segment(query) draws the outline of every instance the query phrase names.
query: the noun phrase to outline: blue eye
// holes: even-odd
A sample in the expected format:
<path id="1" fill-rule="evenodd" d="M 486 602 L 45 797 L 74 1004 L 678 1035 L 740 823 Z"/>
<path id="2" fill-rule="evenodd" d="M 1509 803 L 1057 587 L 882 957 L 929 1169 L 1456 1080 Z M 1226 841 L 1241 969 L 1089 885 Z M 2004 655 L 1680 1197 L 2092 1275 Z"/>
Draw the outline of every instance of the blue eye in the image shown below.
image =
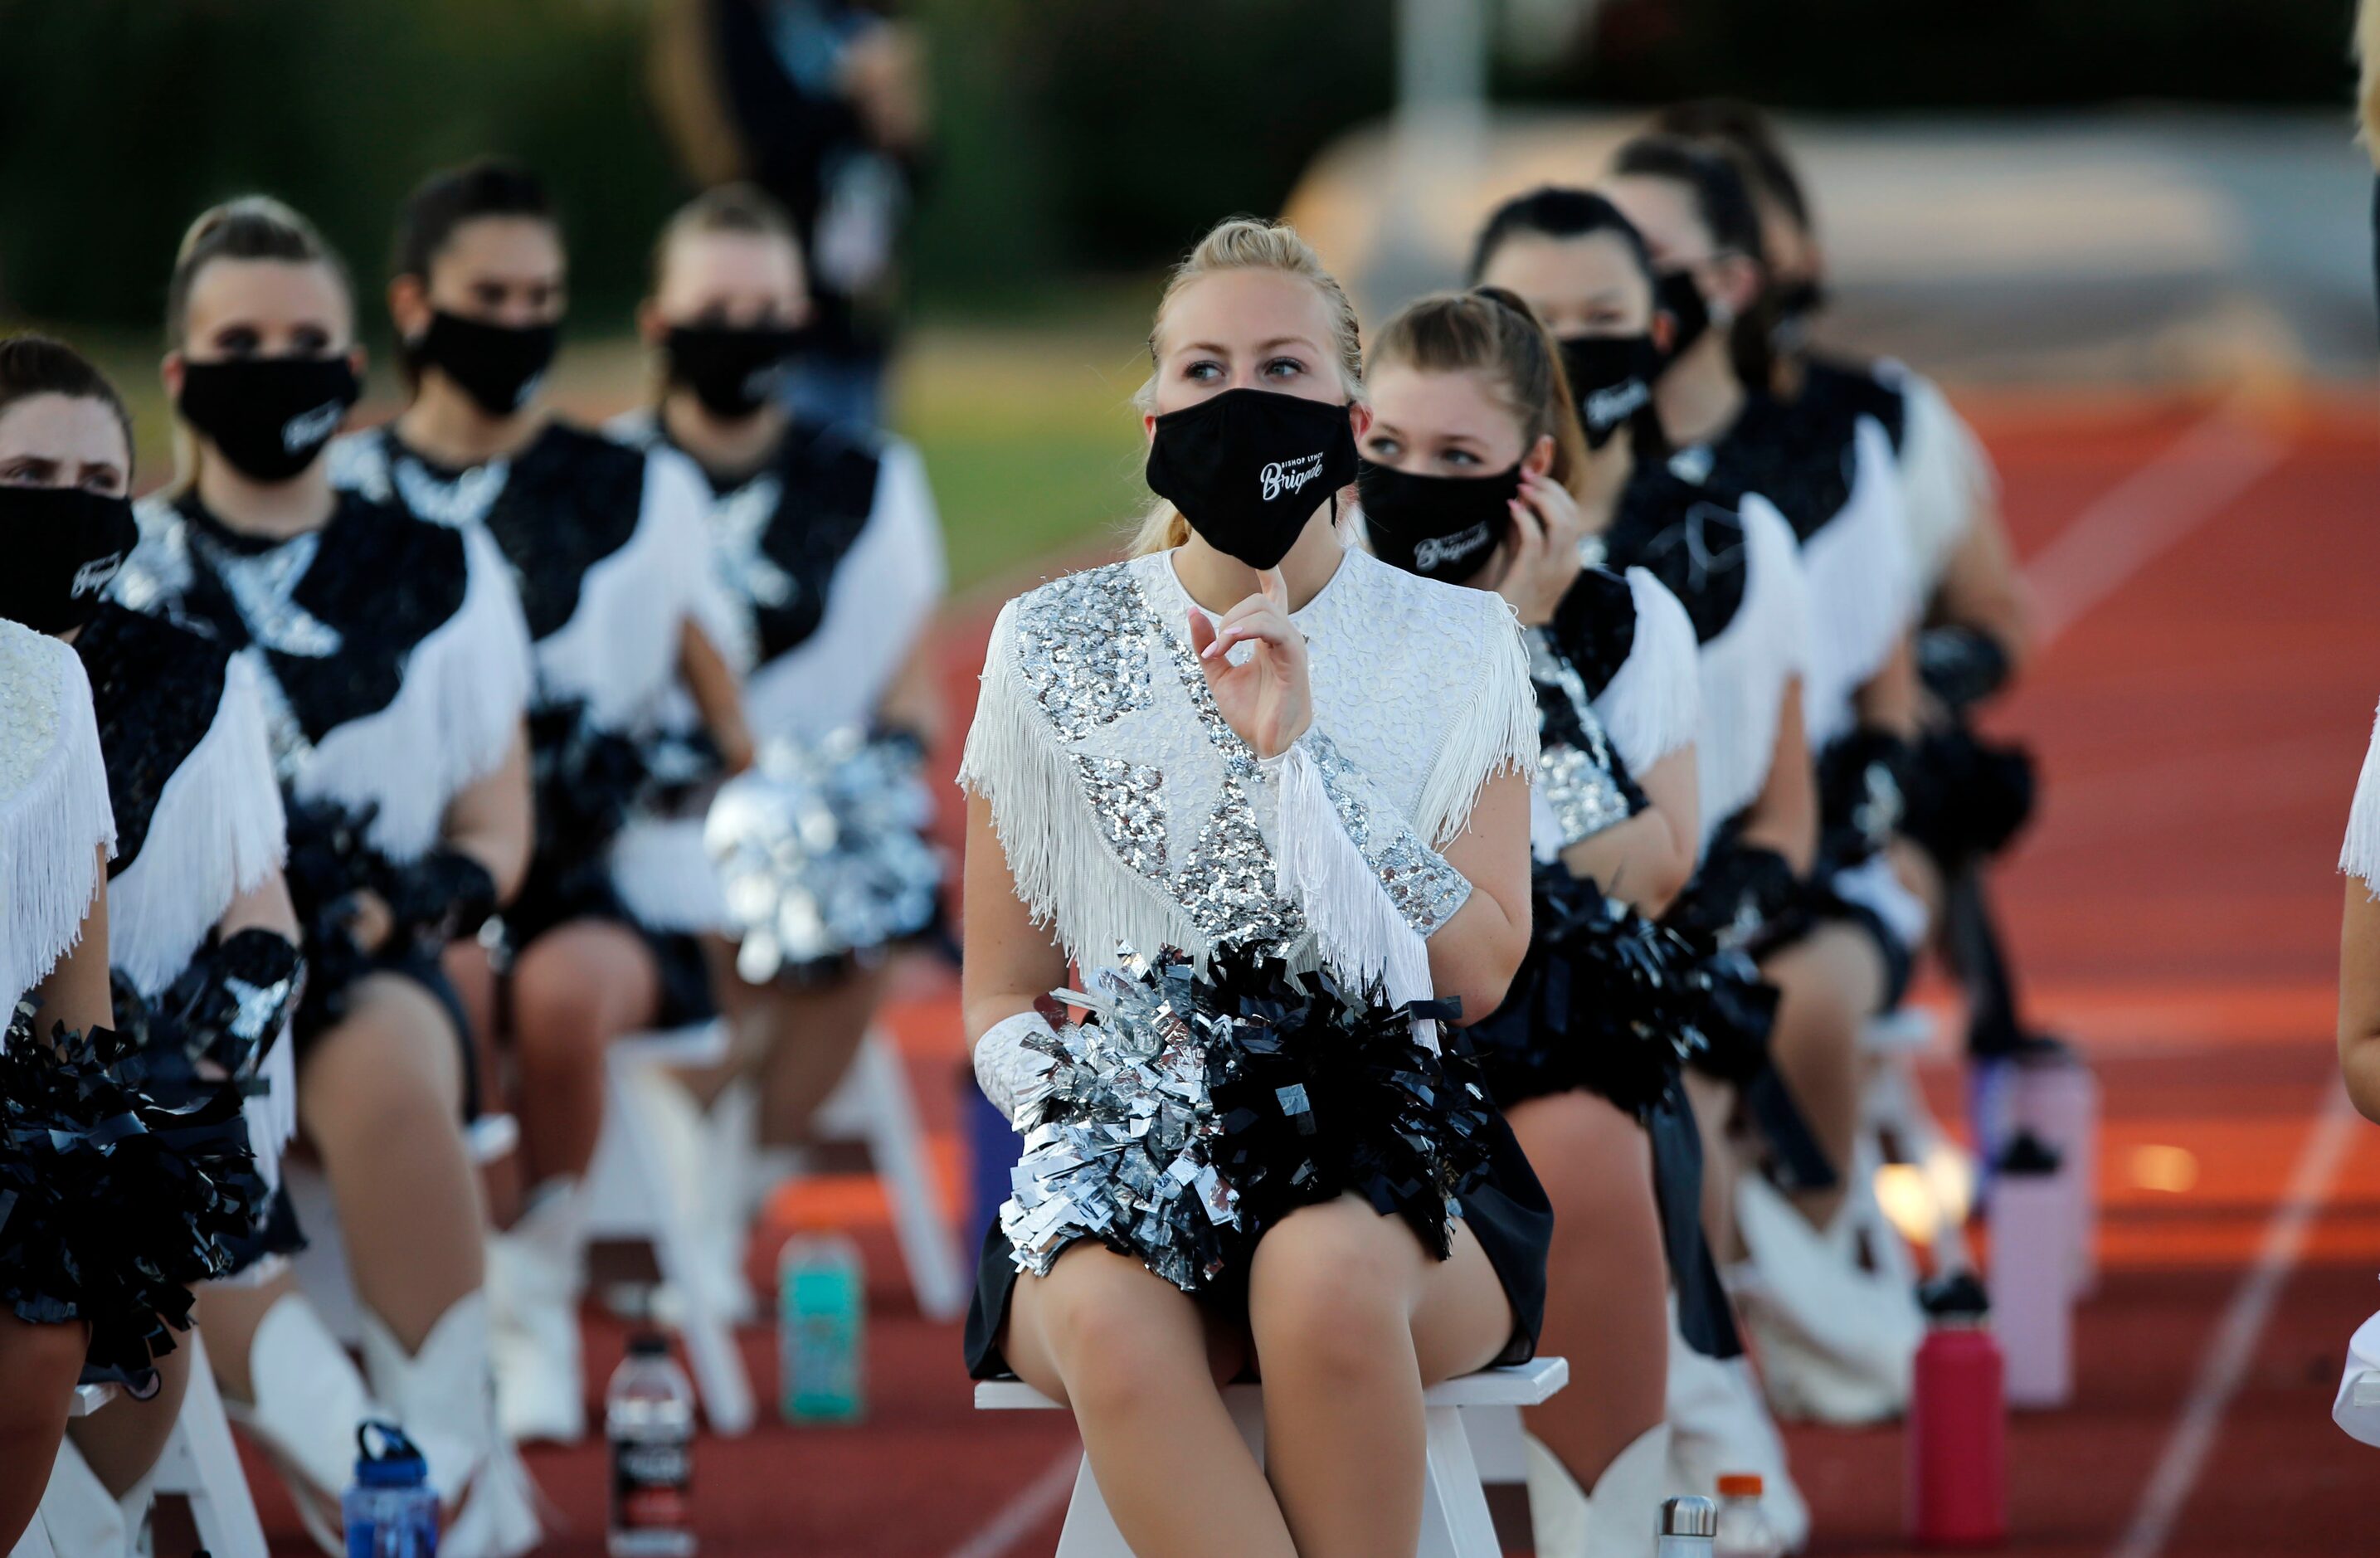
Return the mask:
<path id="1" fill-rule="evenodd" d="M 1305 369 L 1303 363 L 1293 358 L 1277 358 L 1267 361 L 1263 371 L 1267 376 L 1285 377 L 1303 372 Z"/>
<path id="2" fill-rule="evenodd" d="M 1189 379 L 1202 382 L 1217 375 L 1221 371 L 1220 365 L 1210 360 L 1202 360 L 1189 365 L 1184 371 L 1184 376 Z"/>

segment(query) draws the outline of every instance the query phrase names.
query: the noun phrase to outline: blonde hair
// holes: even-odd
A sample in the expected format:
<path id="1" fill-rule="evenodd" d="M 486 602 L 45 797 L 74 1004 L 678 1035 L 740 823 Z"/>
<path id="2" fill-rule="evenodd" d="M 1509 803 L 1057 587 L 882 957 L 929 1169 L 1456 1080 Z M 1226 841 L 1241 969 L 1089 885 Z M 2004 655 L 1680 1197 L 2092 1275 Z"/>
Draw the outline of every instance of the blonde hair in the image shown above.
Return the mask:
<path id="1" fill-rule="evenodd" d="M 1314 250 L 1288 225 L 1258 218 L 1235 216 L 1218 224 L 1171 273 L 1154 317 L 1148 339 L 1152 373 L 1134 396 L 1134 404 L 1145 413 L 1154 410 L 1161 336 L 1168 310 L 1176 298 L 1190 285 L 1216 273 L 1242 270 L 1269 270 L 1307 281 L 1321 298 L 1327 311 L 1342 388 L 1352 402 L 1363 394 L 1363 355 L 1357 314 L 1346 292 L 1323 265 Z M 1172 505 L 1160 500 L 1145 515 L 1127 549 L 1127 555 L 1139 556 L 1177 547 L 1189 539 L 1189 524 Z"/>
<path id="2" fill-rule="evenodd" d="M 1374 343 L 1368 361 L 1373 374 L 1393 364 L 1432 373 L 1475 372 L 1482 375 L 1522 430 L 1524 456 L 1544 436 L 1554 440 L 1550 478 L 1577 495 L 1588 450 L 1558 346 L 1550 333 L 1523 299 L 1501 287 L 1480 287 L 1468 292 L 1435 294 L 1408 304 L 1388 322 Z"/>
<path id="3" fill-rule="evenodd" d="M 333 276 L 350 309 L 350 335 L 355 330 L 355 291 L 347 266 L 310 220 L 282 201 L 261 194 L 249 194 L 208 208 L 192 222 L 179 244 L 167 287 L 164 329 L 166 349 L 180 352 L 187 341 L 188 299 L 200 274 L 215 261 L 256 261 L 322 265 Z M 196 444 L 176 410 L 174 428 L 175 475 L 166 491 L 177 495 L 196 479 Z"/>
<path id="4" fill-rule="evenodd" d="M 751 183 L 735 182 L 707 189 L 679 208 L 665 223 L 656 241 L 651 259 L 651 290 L 659 295 L 673 249 L 681 238 L 718 234 L 735 234 L 783 239 L 800 258 L 800 241 L 790 214 L 780 201 Z"/>

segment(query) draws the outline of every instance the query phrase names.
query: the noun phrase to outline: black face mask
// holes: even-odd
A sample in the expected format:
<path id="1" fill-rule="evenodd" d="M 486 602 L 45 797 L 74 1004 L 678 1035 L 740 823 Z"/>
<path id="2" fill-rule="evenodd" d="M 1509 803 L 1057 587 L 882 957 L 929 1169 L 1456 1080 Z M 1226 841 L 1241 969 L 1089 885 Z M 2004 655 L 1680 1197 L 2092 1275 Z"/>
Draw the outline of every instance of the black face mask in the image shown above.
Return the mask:
<path id="1" fill-rule="evenodd" d="M 8 566 L 0 571 L 0 616 L 43 634 L 60 634 L 84 626 L 96 611 L 106 590 L 138 542 L 138 529 L 129 500 L 74 488 L 0 487 L 0 554 L 8 557 Z"/>
<path id="2" fill-rule="evenodd" d="M 308 469 L 340 428 L 348 410 L 359 397 L 361 386 L 350 359 L 345 355 L 321 358 L 259 358 L 185 364 L 178 410 L 193 428 L 212 441 L 232 466 L 251 480 L 268 483 L 287 481 Z"/>
<path id="3" fill-rule="evenodd" d="M 1346 405 L 1253 388 L 1234 388 L 1157 419 L 1145 472 L 1150 490 L 1173 503 L 1195 531 L 1215 548 L 1259 570 L 1274 568 L 1292 549 L 1317 505 L 1353 479 L 1358 463 Z"/>
<path id="4" fill-rule="evenodd" d="M 722 420 L 736 420 L 755 414 L 773 397 L 790 359 L 802 347 L 802 333 L 784 327 L 737 328 L 695 325 L 672 327 L 667 335 L 666 349 L 672 381 L 689 389 L 708 412 Z"/>
<path id="5" fill-rule="evenodd" d="M 559 329 L 554 324 L 517 327 L 490 324 L 435 310 L 429 327 L 408 348 L 416 365 L 434 365 L 455 381 L 488 416 L 506 418 L 521 410 L 535 394 L 555 354 Z"/>
<path id="6" fill-rule="evenodd" d="M 1672 339 L 1666 352 L 1665 367 L 1682 358 L 1708 329 L 1713 322 L 1708 305 L 1691 271 L 1682 268 L 1662 273 L 1658 279 L 1657 298 L 1659 307 L 1672 317 L 1674 323 Z"/>
<path id="7" fill-rule="evenodd" d="M 1586 442 L 1591 449 L 1602 449 L 1625 424 L 1647 413 L 1652 402 L 1651 387 L 1662 366 L 1661 355 L 1647 334 L 1632 335 L 1572 337 L 1559 342 L 1567 378 L 1578 404 Z"/>
<path id="8" fill-rule="evenodd" d="M 1364 461 L 1358 478 L 1366 530 L 1376 556 L 1407 571 L 1451 584 L 1466 580 L 1480 570 L 1512 525 L 1510 505 L 1520 492 L 1520 467 L 1475 479 L 1418 475 Z"/>

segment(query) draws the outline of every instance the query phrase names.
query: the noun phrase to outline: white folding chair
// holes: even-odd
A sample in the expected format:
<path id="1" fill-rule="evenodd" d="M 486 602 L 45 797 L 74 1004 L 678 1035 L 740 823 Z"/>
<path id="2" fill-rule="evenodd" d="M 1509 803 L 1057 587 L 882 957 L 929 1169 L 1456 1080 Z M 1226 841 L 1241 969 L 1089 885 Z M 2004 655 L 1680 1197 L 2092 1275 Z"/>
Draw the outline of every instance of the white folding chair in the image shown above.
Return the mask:
<path id="1" fill-rule="evenodd" d="M 588 1238 L 639 1242 L 650 1247 L 662 1283 L 672 1290 L 679 1328 L 709 1423 L 720 1435 L 739 1435 L 750 1430 L 756 1417 L 752 1388 L 728 1318 L 715 1310 L 709 1287 L 698 1278 L 698 1260 L 688 1230 L 675 1205 L 663 1151 L 641 1100 L 646 1072 L 715 1065 L 726 1056 L 730 1035 L 723 1020 L 682 1029 L 627 1036 L 607 1049 L 605 1125 L 587 1179 Z"/>
<path id="2" fill-rule="evenodd" d="M 891 1039 L 872 1028 L 861 1043 L 848 1075 L 818 1112 L 812 1132 L 821 1142 L 857 1142 L 865 1147 L 875 1173 L 883 1182 L 898 1246 L 921 1312 L 930 1319 L 953 1321 L 965 1314 L 970 1298 L 971 1273 L 961 1259 L 950 1220 L 945 1214 L 929 1148 L 905 1065 Z"/>
<path id="3" fill-rule="evenodd" d="M 266 1540 L 207 1358 L 202 1338 L 195 1329 L 183 1341 L 191 1351 L 189 1382 L 184 1403 L 153 1479 L 153 1495 L 181 1497 L 188 1506 L 200 1545 L 216 1558 L 266 1558 Z"/>
<path id="4" fill-rule="evenodd" d="M 1515 1409 L 1541 1404 L 1568 1382 L 1566 1359 L 1541 1357 L 1525 1364 L 1486 1370 L 1444 1382 L 1426 1393 L 1426 1461 L 1423 1527 L 1415 1558 L 1500 1558 L 1500 1549 L 1465 1422 L 1466 1413 L 1488 1408 Z M 1080 1467 L 1055 1558 L 1132 1558 L 1105 1503 L 1086 1456 Z M 981 1382 L 976 1389 L 976 1406 L 984 1410 L 1060 1409 L 1057 1404 L 1020 1381 Z M 1260 1461 L 1264 1453 L 1260 1384 L 1227 1386 L 1223 1395 L 1235 1425 Z"/>

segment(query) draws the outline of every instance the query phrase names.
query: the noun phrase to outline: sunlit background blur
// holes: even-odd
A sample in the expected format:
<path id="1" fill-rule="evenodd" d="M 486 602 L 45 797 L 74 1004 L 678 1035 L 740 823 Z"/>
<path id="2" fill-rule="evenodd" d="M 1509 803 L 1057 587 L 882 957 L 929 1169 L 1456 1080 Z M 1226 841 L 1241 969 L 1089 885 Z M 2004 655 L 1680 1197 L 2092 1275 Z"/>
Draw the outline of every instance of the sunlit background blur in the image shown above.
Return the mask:
<path id="1" fill-rule="evenodd" d="M 1220 214 L 1288 212 L 1357 286 L 1370 313 L 1454 274 L 1471 222 L 1501 195 L 1547 177 L 1586 177 L 1637 110 L 1687 93 L 1740 93 L 1779 110 L 1808 164 L 1840 301 L 1828 328 L 1846 345 L 1890 348 L 1959 385 L 2155 383 L 2180 395 L 2365 373 L 2373 340 L 2362 156 L 2350 142 L 2347 0 L 916 0 L 898 7 L 927 43 L 933 127 L 905 257 L 893 420 L 927 448 L 963 584 L 1123 517 L 1134 501 L 1137 432 L 1128 409 L 1155 273 Z M 591 411 L 638 394 L 644 371 L 626 332 L 656 223 L 690 188 L 654 106 L 655 0 L 0 0 L 0 317 L 57 327 L 98 347 L 140 397 L 145 480 L 161 478 L 167 456 L 152 363 L 167 262 L 184 223 L 213 199 L 262 188 L 314 215 L 358 269 L 368 339 L 386 341 L 375 298 L 395 201 L 426 169 L 493 150 L 545 171 L 565 203 L 575 269 L 565 394 Z"/>

